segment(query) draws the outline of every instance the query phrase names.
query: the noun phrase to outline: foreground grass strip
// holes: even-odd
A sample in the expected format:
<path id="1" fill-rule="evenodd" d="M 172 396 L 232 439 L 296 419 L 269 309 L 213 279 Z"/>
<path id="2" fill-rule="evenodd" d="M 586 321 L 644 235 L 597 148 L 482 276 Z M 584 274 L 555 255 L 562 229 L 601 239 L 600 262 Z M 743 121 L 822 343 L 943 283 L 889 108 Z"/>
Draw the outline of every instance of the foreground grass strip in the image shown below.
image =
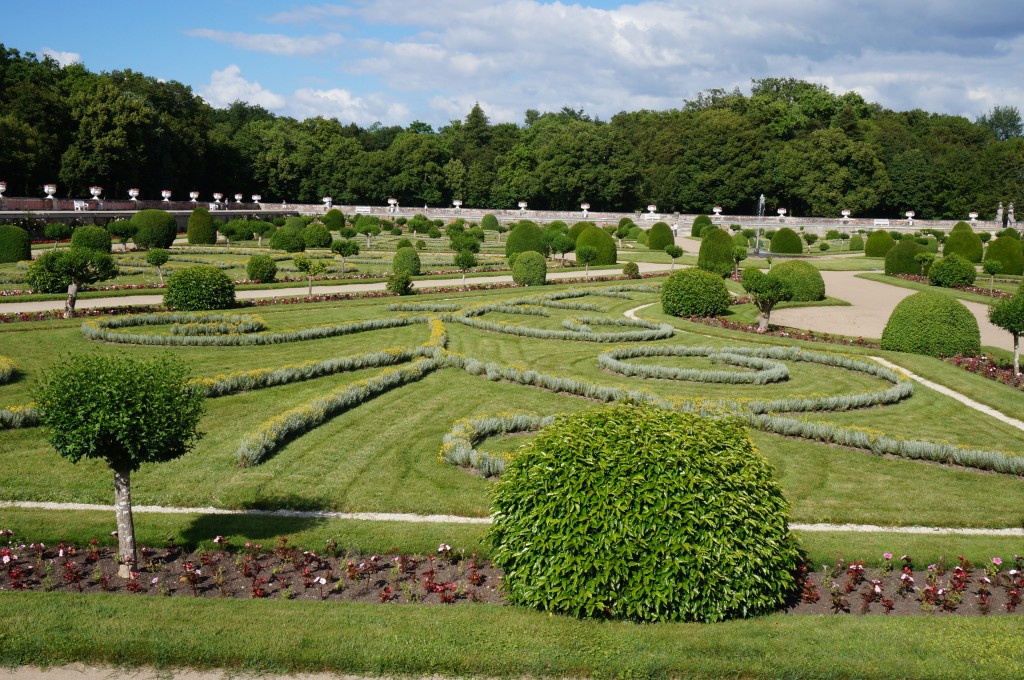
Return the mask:
<path id="1" fill-rule="evenodd" d="M 287 601 L 250 601 L 45 593 L 4 593 L 5 616 L 0 621 L 0 663 L 7 665 L 53 665 L 77 662 L 126 666 L 221 668 L 252 672 L 322 671 L 382 674 L 521 676 L 579 676 L 612 675 L 714 677 L 855 677 L 1006 678 L 1024 675 L 1024 657 L 1019 653 L 1019 618 L 861 617 L 774 616 L 712 625 L 688 624 L 643 625 L 573 620 L 509 607 L 433 607 Z"/>

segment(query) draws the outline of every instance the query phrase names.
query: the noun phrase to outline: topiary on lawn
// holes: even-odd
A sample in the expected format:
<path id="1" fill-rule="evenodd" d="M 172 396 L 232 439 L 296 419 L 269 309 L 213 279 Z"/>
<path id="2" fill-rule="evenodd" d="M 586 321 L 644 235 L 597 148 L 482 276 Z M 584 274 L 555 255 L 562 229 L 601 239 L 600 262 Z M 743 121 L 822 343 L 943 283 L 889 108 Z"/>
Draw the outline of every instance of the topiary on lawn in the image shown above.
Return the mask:
<path id="1" fill-rule="evenodd" d="M 267 255 L 253 255 L 248 259 L 246 270 L 249 281 L 270 282 L 274 282 L 278 270 L 277 265 L 273 258 Z"/>
<path id="2" fill-rule="evenodd" d="M 547 271 L 545 258 L 537 251 L 527 251 L 518 254 L 512 268 L 512 278 L 515 283 L 527 286 L 545 285 Z"/>
<path id="3" fill-rule="evenodd" d="M 977 273 L 973 264 L 956 253 L 944 257 L 930 267 L 928 271 L 928 278 L 931 285 L 950 288 L 972 285 L 976 278 Z"/>
<path id="4" fill-rule="evenodd" d="M 232 307 L 235 302 L 235 284 L 223 271 L 210 266 L 200 265 L 185 268 L 177 271 L 169 277 L 163 303 L 168 307 L 181 311 L 199 311 L 225 309 Z"/>
<path id="5" fill-rule="evenodd" d="M 799 235 L 793 230 L 787 227 L 783 227 L 774 234 L 770 240 L 770 252 L 780 254 L 798 254 L 803 253 L 803 242 Z"/>
<path id="6" fill-rule="evenodd" d="M 332 208 L 321 218 L 324 225 L 331 231 L 338 231 L 345 226 L 345 219 L 343 213 L 336 208 Z"/>
<path id="7" fill-rule="evenodd" d="M 662 286 L 661 301 L 664 313 L 681 317 L 695 316 L 704 317 L 713 317 L 724 313 L 728 308 L 730 300 L 729 292 L 722 277 L 717 274 L 696 268 L 687 268 L 671 274 Z"/>
<path id="8" fill-rule="evenodd" d="M 495 215 L 488 213 L 483 216 L 481 220 L 481 227 L 485 230 L 492 231 L 497 230 L 499 223 Z"/>
<path id="9" fill-rule="evenodd" d="M 774 266 L 770 273 L 786 283 L 792 292 L 791 301 L 815 301 L 825 299 L 825 284 L 819 270 L 808 262 L 796 260 L 790 260 Z"/>
<path id="10" fill-rule="evenodd" d="M 303 252 L 306 246 L 303 237 L 302 230 L 293 226 L 286 225 L 280 228 L 271 236 L 269 244 L 271 249 L 282 250 L 288 252 Z"/>
<path id="11" fill-rule="evenodd" d="M 701 214 L 695 217 L 691 229 L 691 236 L 696 238 L 701 237 L 705 227 L 714 225 L 711 219 L 708 215 Z"/>
<path id="12" fill-rule="evenodd" d="M 617 260 L 617 249 L 614 237 L 606 231 L 594 225 L 583 230 L 576 240 L 576 250 L 587 246 L 594 247 L 598 253 L 596 258 L 592 264 L 597 265 L 608 265 L 615 264 Z"/>
<path id="13" fill-rule="evenodd" d="M 725 231 L 716 227 L 710 229 L 706 231 L 699 249 L 697 267 L 703 270 L 717 274 L 722 277 L 729 276 L 734 270 L 734 254 L 736 246 L 731 236 Z"/>
<path id="14" fill-rule="evenodd" d="M 138 212 L 129 220 L 135 224 L 136 230 L 133 240 L 137 247 L 145 249 L 152 248 L 171 248 L 177 235 L 177 229 L 175 217 L 166 211 L 158 209 L 146 209 Z"/>
<path id="15" fill-rule="evenodd" d="M 859 234 L 855 234 L 850 237 L 848 249 L 851 251 L 860 251 L 864 250 L 864 241 L 863 237 Z"/>
<path id="16" fill-rule="evenodd" d="M 912 239 L 903 239 L 891 249 L 885 256 L 884 273 L 888 275 L 905 274 L 919 275 L 921 271 L 921 263 L 914 258 L 920 253 L 928 252 L 927 247 Z"/>
<path id="17" fill-rule="evenodd" d="M 868 235 L 864 248 L 866 257 L 885 257 L 889 250 L 895 245 L 895 241 L 889 232 L 882 230 L 876 230 Z"/>
<path id="18" fill-rule="evenodd" d="M 542 252 L 544 248 L 543 243 L 543 230 L 533 222 L 527 221 L 521 221 L 509 234 L 505 244 L 505 253 L 507 258 L 514 253 L 520 253 L 528 251 Z"/>
<path id="19" fill-rule="evenodd" d="M 197 206 L 192 212 L 188 220 L 187 233 L 188 244 L 215 244 L 217 241 L 217 229 L 208 209 L 202 206 Z"/>
<path id="20" fill-rule="evenodd" d="M 0 263 L 11 263 L 26 260 L 31 260 L 31 239 L 29 233 L 24 229 L 15 225 L 0 225 Z"/>
<path id="21" fill-rule="evenodd" d="M 958 233 L 974 233 L 972 228 L 968 222 L 962 221 L 958 221 L 951 230 L 949 234 Z"/>
<path id="22" fill-rule="evenodd" d="M 770 612 L 781 608 L 796 588 L 794 574 L 802 558 L 788 527 L 788 504 L 765 459 L 757 452 L 744 425 L 731 418 L 714 419 L 638 405 L 620 405 L 589 410 L 560 418 L 519 451 L 495 488 L 494 521 L 488 533 L 495 564 L 504 570 L 503 587 L 512 603 L 573 616 L 648 621 L 715 621 Z"/>
<path id="23" fill-rule="evenodd" d="M 954 229 L 947 238 L 943 246 L 943 257 L 953 254 L 957 254 L 974 263 L 979 263 L 982 261 L 983 249 L 983 243 L 980 237 L 969 229 L 958 231 Z"/>
<path id="24" fill-rule="evenodd" d="M 417 276 L 421 274 L 421 261 L 417 252 L 413 247 L 402 247 L 397 250 L 392 262 L 392 269 L 394 273 L 404 273 L 410 276 Z"/>
<path id="25" fill-rule="evenodd" d="M 85 225 L 77 228 L 73 231 L 71 239 L 71 247 L 88 249 L 108 253 L 112 253 L 112 241 L 110 233 L 106 229 L 97 226 Z"/>
<path id="26" fill-rule="evenodd" d="M 319 222 L 313 222 L 303 229 L 302 235 L 304 243 L 307 248 L 329 248 L 333 239 L 331 233 L 325 225 Z"/>
<path id="27" fill-rule="evenodd" d="M 569 229 L 568 234 L 575 242 L 582 232 L 590 227 L 596 227 L 595 222 L 585 221 L 577 222 Z"/>
<path id="28" fill-rule="evenodd" d="M 657 222 L 651 228 L 648 234 L 648 248 L 652 250 L 663 251 L 666 246 L 671 245 L 675 243 L 674 236 L 670 226 L 664 222 Z"/>
<path id="29" fill-rule="evenodd" d="M 1020 240 L 1007 235 L 998 237 L 990 242 L 987 247 L 984 259 L 991 259 L 999 261 L 1002 266 L 1001 274 L 1019 275 L 1024 274 L 1024 257 L 1022 253 Z"/>
<path id="30" fill-rule="evenodd" d="M 641 274 L 638 264 L 635 262 L 627 262 L 623 269 L 623 275 L 630 279 L 641 279 Z"/>
<path id="31" fill-rule="evenodd" d="M 934 291 L 923 291 L 910 296 L 901 301 L 893 311 L 882 334 L 881 345 L 882 349 L 936 356 L 953 356 L 959 353 L 973 355 L 980 351 L 980 333 L 976 319 L 964 305 L 949 295 Z"/>

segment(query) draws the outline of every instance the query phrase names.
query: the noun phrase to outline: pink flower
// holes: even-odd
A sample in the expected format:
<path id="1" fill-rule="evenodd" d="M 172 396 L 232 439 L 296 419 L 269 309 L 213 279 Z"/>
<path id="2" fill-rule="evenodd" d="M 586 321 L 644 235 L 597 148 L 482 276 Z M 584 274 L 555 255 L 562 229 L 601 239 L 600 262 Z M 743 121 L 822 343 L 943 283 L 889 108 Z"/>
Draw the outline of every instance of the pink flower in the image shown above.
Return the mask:
<path id="1" fill-rule="evenodd" d="M 217 535 L 212 541 L 216 544 L 223 544 L 225 541 L 224 537 L 220 535 Z"/>
<path id="2" fill-rule="evenodd" d="M 1003 563 L 1000 557 L 993 557 L 992 559 L 992 563 L 997 566 L 999 566 Z"/>
<path id="3" fill-rule="evenodd" d="M 887 552 L 883 554 L 884 559 L 888 560 L 887 561 L 892 559 L 893 556 L 892 553 Z"/>
<path id="4" fill-rule="evenodd" d="M 154 577 L 151 581 L 151 585 L 157 585 L 159 581 L 158 577 Z"/>

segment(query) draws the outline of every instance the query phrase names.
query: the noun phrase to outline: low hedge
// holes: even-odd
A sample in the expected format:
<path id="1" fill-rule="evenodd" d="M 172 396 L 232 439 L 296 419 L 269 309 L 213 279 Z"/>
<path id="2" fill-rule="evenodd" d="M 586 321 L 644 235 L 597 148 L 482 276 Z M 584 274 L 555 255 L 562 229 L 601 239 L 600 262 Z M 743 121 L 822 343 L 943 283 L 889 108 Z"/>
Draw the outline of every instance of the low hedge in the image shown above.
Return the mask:
<path id="1" fill-rule="evenodd" d="M 935 356 L 953 356 L 957 354 L 973 355 L 980 351 L 980 334 L 977 320 L 962 303 L 947 294 L 933 291 L 925 291 L 911 295 L 900 302 L 893 311 L 882 334 L 881 345 L 882 349 Z M 940 265 L 932 266 L 932 272 Z"/>
<path id="2" fill-rule="evenodd" d="M 727 310 L 730 302 L 729 291 L 720 275 L 695 268 L 688 268 L 674 272 L 663 284 L 661 294 L 662 309 L 664 313 L 679 317 L 697 316 L 706 317 L 718 316 Z"/>

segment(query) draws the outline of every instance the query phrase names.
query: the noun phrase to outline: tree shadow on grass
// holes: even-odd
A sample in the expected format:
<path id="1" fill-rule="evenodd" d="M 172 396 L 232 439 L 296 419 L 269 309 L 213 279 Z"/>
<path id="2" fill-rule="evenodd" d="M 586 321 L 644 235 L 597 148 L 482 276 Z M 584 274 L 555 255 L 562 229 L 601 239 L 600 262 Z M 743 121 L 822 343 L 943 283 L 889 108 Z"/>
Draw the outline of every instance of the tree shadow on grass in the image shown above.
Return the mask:
<path id="1" fill-rule="evenodd" d="M 239 513 L 227 515 L 214 514 L 197 516 L 188 527 L 184 528 L 181 533 L 183 541 L 189 545 L 210 544 L 216 536 L 233 537 L 232 544 L 241 540 L 262 541 L 271 541 L 282 536 L 288 536 L 309 531 L 325 523 L 327 519 L 320 517 L 302 517 Z"/>

